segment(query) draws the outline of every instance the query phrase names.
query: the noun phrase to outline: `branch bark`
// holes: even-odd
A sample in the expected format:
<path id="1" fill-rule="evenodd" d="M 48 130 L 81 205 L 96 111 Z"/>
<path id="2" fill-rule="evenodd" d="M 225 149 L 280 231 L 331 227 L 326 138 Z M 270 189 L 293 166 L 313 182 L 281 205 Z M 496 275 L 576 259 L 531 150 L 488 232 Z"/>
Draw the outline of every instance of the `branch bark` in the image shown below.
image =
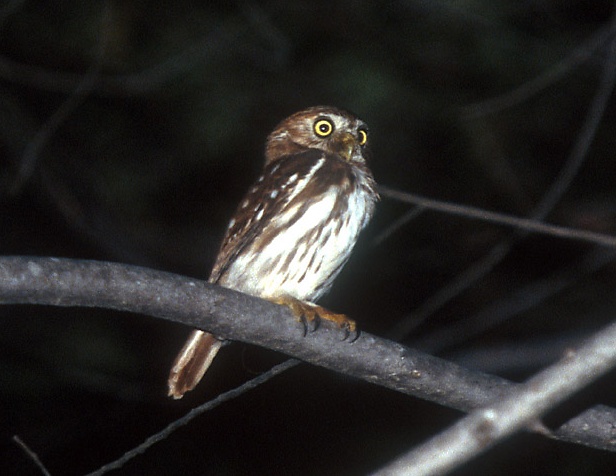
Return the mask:
<path id="1" fill-rule="evenodd" d="M 310 332 L 304 337 L 302 324 L 296 321 L 288 309 L 258 298 L 187 277 L 140 267 L 114 263 L 54 258 L 20 257 L 0 257 L 0 304 L 31 304 L 106 308 L 139 313 L 204 329 L 224 338 L 253 344 L 272 349 L 313 364 L 449 407 L 468 412 L 504 397 L 519 385 L 496 376 L 468 370 L 457 365 L 363 332 L 355 342 L 342 341 L 343 332 L 327 322 L 322 323 L 317 332 Z M 602 406 L 589 409 L 552 433 L 555 438 L 615 452 L 616 409 Z M 598 421 L 602 424 L 589 424 Z"/>

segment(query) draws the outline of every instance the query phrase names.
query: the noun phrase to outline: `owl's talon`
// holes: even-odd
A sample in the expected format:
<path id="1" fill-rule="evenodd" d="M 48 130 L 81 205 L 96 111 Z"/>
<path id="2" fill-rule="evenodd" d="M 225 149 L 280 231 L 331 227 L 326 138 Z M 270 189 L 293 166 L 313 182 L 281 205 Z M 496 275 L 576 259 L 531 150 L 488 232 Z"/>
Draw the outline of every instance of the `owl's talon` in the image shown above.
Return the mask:
<path id="1" fill-rule="evenodd" d="M 344 331 L 344 336 L 341 340 L 348 340 L 352 333 L 354 336 L 349 342 L 354 342 L 359 336 L 359 332 L 357 329 L 356 323 L 345 315 L 335 313 L 313 303 L 298 300 L 288 296 L 283 296 L 270 299 L 274 303 L 288 307 L 296 317 L 298 321 L 302 323 L 304 328 L 304 337 L 309 332 L 315 332 L 319 327 L 322 319 L 335 323 L 338 327 Z M 313 324 L 311 328 L 309 324 Z"/>
<path id="2" fill-rule="evenodd" d="M 342 340 L 351 343 L 355 342 L 359 337 L 360 335 L 360 330 L 355 327 L 357 326 L 351 325 L 347 324 L 349 323 L 345 323 L 341 326 L 344 330 L 344 336 Z"/>

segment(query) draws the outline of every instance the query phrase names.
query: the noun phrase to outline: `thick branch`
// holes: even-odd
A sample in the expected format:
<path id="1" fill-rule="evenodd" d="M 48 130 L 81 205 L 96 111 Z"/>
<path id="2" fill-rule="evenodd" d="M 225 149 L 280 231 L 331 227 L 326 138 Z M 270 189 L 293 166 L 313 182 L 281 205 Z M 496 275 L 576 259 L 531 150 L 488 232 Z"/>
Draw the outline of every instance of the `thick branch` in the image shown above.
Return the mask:
<path id="1" fill-rule="evenodd" d="M 34 304 L 107 308 L 140 313 L 205 329 L 221 337 L 263 346 L 329 369 L 463 411 L 469 411 L 505 395 L 517 385 L 498 377 L 467 370 L 457 365 L 366 333 L 353 342 L 342 341 L 343 332 L 324 321 L 319 330 L 303 337 L 303 325 L 295 320 L 288 309 L 257 298 L 194 279 L 144 268 L 113 263 L 52 258 L 4 257 L 0 259 L 0 304 Z M 557 438 L 615 451 L 609 428 L 616 427 L 616 409 L 602 407 L 585 412 L 556 431 Z M 587 423 L 585 415 L 596 420 L 599 411 L 603 425 L 582 428 Z"/>

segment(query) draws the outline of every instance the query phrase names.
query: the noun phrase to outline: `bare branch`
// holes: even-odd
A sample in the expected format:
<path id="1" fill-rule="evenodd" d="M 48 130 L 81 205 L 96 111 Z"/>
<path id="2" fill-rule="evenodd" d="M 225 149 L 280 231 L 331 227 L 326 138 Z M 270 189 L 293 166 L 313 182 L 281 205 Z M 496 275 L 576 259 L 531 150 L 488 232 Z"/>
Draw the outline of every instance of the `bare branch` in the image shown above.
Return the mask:
<path id="1" fill-rule="evenodd" d="M 435 199 L 431 199 L 407 192 L 400 191 L 381 185 L 378 192 L 383 196 L 414 205 L 421 211 L 426 210 L 431 210 L 472 219 L 477 219 L 495 224 L 508 226 L 520 231 L 539 234 L 595 244 L 612 248 L 616 248 L 616 240 L 615 236 L 546 223 L 541 219 L 516 217 L 508 214 L 490 211 L 480 208 L 453 203 Z M 417 212 L 413 208 L 411 218 Z"/>
<path id="2" fill-rule="evenodd" d="M 582 258 L 569 265 L 556 275 L 538 280 L 513 291 L 507 296 L 490 304 L 475 314 L 468 316 L 461 322 L 455 322 L 426 334 L 421 337 L 413 339 L 413 345 L 433 353 L 441 353 L 445 350 L 506 322 L 528 310 L 535 308 L 548 299 L 564 291 L 584 277 L 588 276 L 613 263 L 616 258 L 616 253 L 612 250 L 596 247 L 583 254 Z"/>
<path id="3" fill-rule="evenodd" d="M 112 75 L 99 73 L 92 80 L 85 78 L 81 74 L 50 70 L 44 67 L 20 63 L 4 56 L 0 56 L 0 78 L 6 81 L 29 86 L 42 90 L 75 95 L 75 91 L 87 79 L 88 83 L 88 93 L 108 97 L 118 97 L 148 94 L 181 77 L 220 55 L 221 50 L 230 50 L 233 54 L 248 56 L 260 67 L 277 68 L 284 64 L 287 60 L 290 48 L 288 40 L 271 24 L 257 6 L 251 5 L 244 8 L 244 14 L 249 24 L 245 29 L 252 33 L 251 41 L 246 41 L 239 36 L 236 29 L 224 24 L 213 29 L 201 39 L 189 44 L 182 51 L 138 72 Z"/>
<path id="4" fill-rule="evenodd" d="M 533 96 L 538 94 L 556 82 L 564 78 L 574 69 L 580 66 L 587 61 L 614 36 L 616 30 L 613 24 L 600 30 L 572 52 L 565 58 L 538 76 L 524 83 L 516 88 L 501 95 L 480 101 L 460 108 L 461 116 L 466 119 L 473 119 L 493 114 L 526 101 Z"/>
<path id="5" fill-rule="evenodd" d="M 171 434 L 178 429 L 192 421 L 196 417 L 222 404 L 247 392 L 268 381 L 283 372 L 297 365 L 299 361 L 293 359 L 289 359 L 266 372 L 246 382 L 238 387 L 219 395 L 215 398 L 200 405 L 192 410 L 182 417 L 167 425 L 164 429 L 149 437 L 143 442 L 116 460 L 104 465 L 85 476 L 101 476 L 115 469 L 121 468 L 129 461 L 148 450 L 155 444 L 165 439 Z"/>
<path id="6" fill-rule="evenodd" d="M 29 448 L 27 444 L 17 435 L 14 435 L 12 439 L 26 454 L 34 463 L 40 471 L 44 476 L 52 476 L 41 461 L 37 454 Z"/>
<path id="7" fill-rule="evenodd" d="M 24 303 L 65 306 L 101 307 L 144 314 L 204 329 L 222 338 L 260 345 L 326 368 L 350 375 L 400 391 L 466 411 L 488 402 L 495 396 L 507 391 L 512 385 L 504 379 L 467 371 L 443 360 L 413 350 L 393 342 L 363 332 L 355 342 L 342 341 L 345 332 L 324 321 L 317 331 L 304 336 L 304 326 L 294 318 L 288 308 L 251 296 L 202 281 L 155 270 L 115 263 L 51 258 L 19 257 L 2 257 L 0 261 L 0 303 L 10 304 Z"/>
<path id="8" fill-rule="evenodd" d="M 365 333 L 352 343 L 341 341 L 343 332 L 328 323 L 323 323 L 319 330 L 304 337 L 302 324 L 296 321 L 288 309 L 257 298 L 194 279 L 154 270 L 114 263 L 52 258 L 18 257 L 2 257 L 0 261 L 0 304 L 39 304 L 61 306 L 99 307 L 139 313 L 204 329 L 224 338 L 260 345 L 317 365 L 395 390 L 463 411 L 481 407 L 508 394 L 516 385 L 502 378 L 468 370 L 449 362 Z M 587 428 L 588 439 L 579 442 L 580 428 L 558 432 L 558 438 L 588 444 L 591 440 L 593 447 L 615 450 L 600 428 Z M 616 409 L 602 408 L 603 421 L 616 425 Z"/>
<path id="9" fill-rule="evenodd" d="M 536 426 L 537 419 L 544 413 L 616 366 L 616 321 L 592 337 L 578 352 L 571 352 L 564 359 L 548 368 L 514 390 L 505 398 L 497 403 L 475 411 L 444 432 L 433 438 L 375 473 L 377 475 L 409 475 L 418 476 L 443 474 L 485 451 L 501 440 L 526 426 Z M 616 450 L 616 441 L 613 441 L 614 450 Z"/>
<path id="10" fill-rule="evenodd" d="M 72 93 L 50 117 L 45 122 L 29 142 L 24 152 L 19 165 L 17 175 L 9 193 L 17 194 L 29 179 L 35 170 L 40 158 L 42 150 L 47 146 L 51 138 L 68 118 L 84 101 L 96 83 L 101 70 L 105 49 L 107 45 L 110 13 L 109 4 L 103 3 L 103 13 L 101 18 L 100 37 L 96 61 L 91 65 Z"/>
<path id="11" fill-rule="evenodd" d="M 372 242 L 372 246 L 376 247 L 380 245 L 394 234 L 400 229 L 405 226 L 416 218 L 420 216 L 425 210 L 423 206 L 420 205 L 413 208 L 396 220 L 382 231 L 374 238 Z"/>

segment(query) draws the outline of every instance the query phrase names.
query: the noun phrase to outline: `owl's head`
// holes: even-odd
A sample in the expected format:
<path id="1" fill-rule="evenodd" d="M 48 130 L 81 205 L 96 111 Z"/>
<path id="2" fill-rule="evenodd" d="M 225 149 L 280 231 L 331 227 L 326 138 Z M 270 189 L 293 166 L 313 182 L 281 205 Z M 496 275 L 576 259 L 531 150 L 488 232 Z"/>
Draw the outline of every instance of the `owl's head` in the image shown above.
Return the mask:
<path id="1" fill-rule="evenodd" d="M 346 111 L 328 106 L 315 106 L 293 114 L 279 123 L 267 139 L 265 155 L 268 164 L 284 156 L 303 152 L 309 149 L 317 149 L 339 157 L 346 161 L 354 163 L 365 163 L 368 152 L 369 135 L 367 126 L 361 119 Z"/>

